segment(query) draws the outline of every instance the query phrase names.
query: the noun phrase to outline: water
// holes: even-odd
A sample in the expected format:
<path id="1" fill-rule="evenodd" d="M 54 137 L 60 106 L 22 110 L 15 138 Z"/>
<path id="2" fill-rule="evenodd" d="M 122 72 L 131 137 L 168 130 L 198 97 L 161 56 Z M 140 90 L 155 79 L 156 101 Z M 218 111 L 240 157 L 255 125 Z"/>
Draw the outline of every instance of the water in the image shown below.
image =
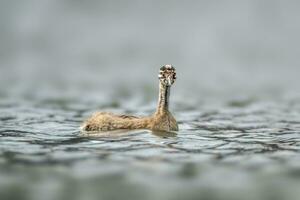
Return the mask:
<path id="1" fill-rule="evenodd" d="M 21 1 L 0 2 L 0 163 L 0 199 L 133 199 L 192 199 L 298 200 L 300 195 L 300 152 L 299 33 L 299 2 L 275 1 L 149 1 L 34 1 Z M 169 63 L 176 67 L 178 78 L 171 93 L 171 110 L 179 123 L 180 131 L 166 134 L 142 130 L 83 136 L 79 131 L 80 124 L 96 110 L 145 116 L 155 112 L 158 85 L 157 74 L 160 66 Z"/>
<path id="2" fill-rule="evenodd" d="M 79 101 L 58 99 L 49 101 L 13 101 L 3 98 L 0 105 L 0 153 L 0 193 L 6 198 L 38 199 L 42 198 L 75 199 L 123 198 L 132 199 L 241 199 L 298 199 L 300 183 L 300 141 L 299 137 L 300 125 L 300 106 L 299 99 L 285 99 L 274 101 L 244 100 L 224 102 L 220 104 L 208 102 L 204 102 L 196 107 L 185 108 L 178 103 L 172 106 L 179 123 L 180 131 L 176 133 L 163 134 L 144 130 L 140 130 L 110 134 L 81 135 L 78 128 L 80 124 L 91 112 L 91 108 L 103 105 L 103 109 L 114 110 L 118 112 L 135 113 L 146 115 L 151 113 L 153 109 L 145 108 L 139 108 L 123 109 L 121 100 L 118 106 L 111 106 L 105 107 L 109 102 L 96 102 L 87 104 Z"/>

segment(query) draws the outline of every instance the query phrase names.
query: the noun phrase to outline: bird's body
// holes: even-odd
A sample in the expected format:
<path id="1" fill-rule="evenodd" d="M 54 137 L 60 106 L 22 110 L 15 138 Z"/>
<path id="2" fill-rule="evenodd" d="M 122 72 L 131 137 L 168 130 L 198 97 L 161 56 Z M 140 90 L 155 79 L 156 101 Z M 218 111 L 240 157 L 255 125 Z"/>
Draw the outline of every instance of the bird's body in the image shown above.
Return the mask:
<path id="1" fill-rule="evenodd" d="M 176 78 L 175 68 L 170 65 L 166 65 L 161 68 L 159 77 L 160 81 L 160 86 L 158 106 L 156 112 L 152 116 L 146 117 L 140 117 L 125 115 L 117 115 L 112 113 L 106 112 L 98 112 L 94 114 L 88 119 L 85 122 L 82 127 L 82 131 L 110 131 L 123 129 L 127 130 L 140 129 L 148 129 L 158 131 L 177 131 L 178 127 L 177 123 L 175 119 L 169 111 L 168 107 L 169 103 L 170 88 Z"/>
<path id="2" fill-rule="evenodd" d="M 161 131 L 177 131 L 178 127 L 177 123 L 175 119 L 171 114 L 172 113 L 155 114 L 149 117 L 139 117 L 123 115 L 117 115 L 112 113 L 102 112 L 97 112 L 91 117 L 87 120 L 83 126 L 83 130 L 88 131 L 108 131 L 122 129 L 130 130 L 137 129 L 147 129 Z"/>
<path id="3" fill-rule="evenodd" d="M 89 131 L 108 131 L 112 130 L 125 129 L 129 130 L 134 129 L 147 129 L 150 121 L 150 118 L 141 118 L 132 116 L 122 115 L 117 115 L 112 113 L 104 112 L 97 112 L 90 118 L 86 121 L 84 126 L 84 130 Z"/>

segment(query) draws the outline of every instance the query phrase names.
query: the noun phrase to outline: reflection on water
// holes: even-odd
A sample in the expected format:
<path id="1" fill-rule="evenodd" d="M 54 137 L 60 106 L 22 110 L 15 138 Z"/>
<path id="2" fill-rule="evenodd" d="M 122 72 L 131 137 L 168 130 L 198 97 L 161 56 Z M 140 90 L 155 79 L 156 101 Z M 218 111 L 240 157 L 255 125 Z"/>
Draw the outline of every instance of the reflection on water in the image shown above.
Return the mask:
<path id="1" fill-rule="evenodd" d="M 2 99 L 0 109 L 0 192 L 2 196 L 12 199 L 38 199 L 46 195 L 60 199 L 97 199 L 101 198 L 156 199 L 200 199 L 271 199 L 275 196 L 281 199 L 298 199 L 300 183 L 300 142 L 299 138 L 300 124 L 300 104 L 298 100 L 270 101 L 253 101 L 247 105 L 241 102 L 227 103 L 220 105 L 203 106 L 203 109 L 187 109 L 179 105 L 174 105 L 175 115 L 179 121 L 180 131 L 173 133 L 152 132 L 146 130 L 124 131 L 117 131 L 113 133 L 101 133 L 88 135 L 79 133 L 79 125 L 91 112 L 90 107 L 96 107 L 99 102 L 87 105 L 85 103 L 70 101 L 67 108 L 58 102 L 16 102 L 11 104 L 9 100 Z M 139 109 L 133 107 L 130 111 L 138 113 Z M 139 114 L 148 115 L 153 112 L 151 110 Z M 122 107 L 118 107 L 119 112 L 127 112 Z M 107 104 L 107 102 L 100 102 L 100 106 Z"/>
<path id="2" fill-rule="evenodd" d="M 150 132 L 154 135 L 162 138 L 175 137 L 177 136 L 177 133 L 175 132 L 169 132 L 155 131 Z"/>

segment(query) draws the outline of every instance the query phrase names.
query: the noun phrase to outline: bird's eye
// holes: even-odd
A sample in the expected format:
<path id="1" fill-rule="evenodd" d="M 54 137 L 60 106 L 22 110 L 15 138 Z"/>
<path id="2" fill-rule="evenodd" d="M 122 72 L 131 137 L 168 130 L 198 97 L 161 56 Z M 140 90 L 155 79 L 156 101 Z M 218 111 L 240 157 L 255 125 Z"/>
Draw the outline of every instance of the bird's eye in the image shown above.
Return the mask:
<path id="1" fill-rule="evenodd" d="M 164 73 L 160 73 L 158 76 L 160 79 L 165 78 L 165 74 Z"/>

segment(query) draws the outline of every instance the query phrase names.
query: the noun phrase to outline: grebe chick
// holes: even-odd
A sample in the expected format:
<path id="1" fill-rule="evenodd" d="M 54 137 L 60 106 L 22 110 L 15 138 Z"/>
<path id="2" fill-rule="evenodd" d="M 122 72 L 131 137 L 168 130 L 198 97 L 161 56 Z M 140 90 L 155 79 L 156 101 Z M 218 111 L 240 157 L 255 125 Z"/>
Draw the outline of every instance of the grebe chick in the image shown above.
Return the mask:
<path id="1" fill-rule="evenodd" d="M 158 105 L 156 111 L 152 116 L 146 117 L 140 117 L 124 115 L 117 115 L 112 113 L 106 112 L 98 112 L 93 115 L 88 119 L 86 120 L 81 128 L 84 131 L 109 131 L 121 129 L 131 130 L 136 129 L 148 129 L 158 131 L 178 131 L 178 125 L 175 119 L 172 115 L 169 110 L 169 99 L 171 86 L 172 86 L 176 79 L 176 75 L 175 68 L 171 65 L 166 65 L 161 68 L 158 76 L 159 80 L 159 96 Z"/>

